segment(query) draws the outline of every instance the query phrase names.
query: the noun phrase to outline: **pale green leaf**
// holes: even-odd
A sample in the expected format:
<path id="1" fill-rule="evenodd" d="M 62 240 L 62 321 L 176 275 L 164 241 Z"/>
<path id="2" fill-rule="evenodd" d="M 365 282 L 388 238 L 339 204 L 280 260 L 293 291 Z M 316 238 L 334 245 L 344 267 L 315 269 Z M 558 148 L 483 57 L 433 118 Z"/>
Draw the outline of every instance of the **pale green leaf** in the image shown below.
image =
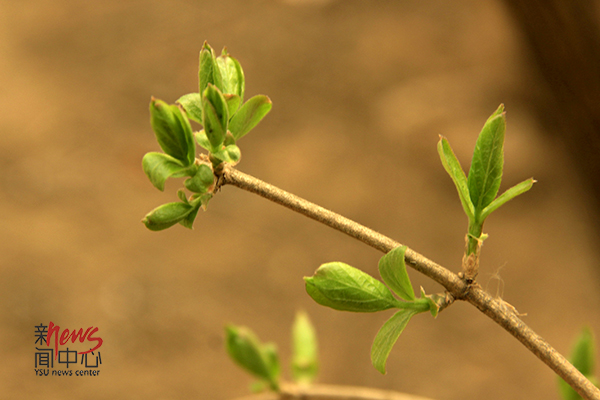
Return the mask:
<path id="1" fill-rule="evenodd" d="M 386 372 L 386 363 L 389 355 L 394 345 L 412 317 L 421 311 L 414 309 L 402 309 L 394 314 L 391 318 L 386 321 L 377 334 L 374 340 L 371 350 L 371 360 L 373 365 L 380 373 L 385 374 Z"/>
<path id="2" fill-rule="evenodd" d="M 308 316 L 305 312 L 297 312 L 292 331 L 293 352 L 292 363 L 292 373 L 295 382 L 304 384 L 312 382 L 316 377 L 318 370 L 318 347 L 316 333 L 314 328 Z"/>
<path id="3" fill-rule="evenodd" d="M 164 186 L 167 179 L 175 174 L 180 173 L 186 169 L 180 161 L 164 153 L 151 152 L 144 155 L 142 162 L 143 171 L 144 171 L 153 185 L 159 190 L 164 191 Z"/>
<path id="4" fill-rule="evenodd" d="M 272 101 L 266 96 L 262 95 L 258 95 L 251 98 L 239 108 L 237 112 L 232 117 L 229 125 L 229 129 L 235 138 L 237 140 L 238 140 L 245 135 L 258 124 L 271 109 L 272 107 Z"/>
<path id="5" fill-rule="evenodd" d="M 181 105 L 186 112 L 188 118 L 192 120 L 201 124 L 203 121 L 202 117 L 202 113 L 201 98 L 200 93 L 190 93 L 180 97 L 176 102 Z"/>
<path id="6" fill-rule="evenodd" d="M 380 274 L 386 284 L 400 297 L 405 300 L 410 301 L 415 299 L 414 291 L 408 275 L 405 264 L 404 255 L 406 250 L 406 246 L 401 246 L 392 250 L 382 257 L 379 262 L 379 268 Z"/>
<path id="7" fill-rule="evenodd" d="M 512 187 L 499 196 L 490 203 L 481 213 L 481 221 L 485 220 L 491 213 L 507 202 L 511 200 L 517 196 L 528 191 L 533 185 L 536 181 L 532 178 L 530 178 Z"/>
<path id="8" fill-rule="evenodd" d="M 437 147 L 440 158 L 445 169 L 450 176 L 457 189 L 461 203 L 466 214 L 471 221 L 474 217 L 474 207 L 469 192 L 466 176 L 447 139 L 444 137 L 440 136 L 440 140 L 438 143 Z"/>

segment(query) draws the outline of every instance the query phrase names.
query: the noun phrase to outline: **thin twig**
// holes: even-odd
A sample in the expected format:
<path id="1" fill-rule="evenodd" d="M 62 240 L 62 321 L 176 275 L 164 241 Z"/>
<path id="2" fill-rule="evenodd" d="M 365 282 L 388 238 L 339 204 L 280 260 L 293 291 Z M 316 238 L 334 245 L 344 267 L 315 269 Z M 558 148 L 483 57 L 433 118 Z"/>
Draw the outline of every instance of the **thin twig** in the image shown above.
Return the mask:
<path id="1" fill-rule="evenodd" d="M 573 365 L 523 322 L 514 311 L 497 301 L 477 285 L 468 285 L 456 274 L 408 248 L 405 253 L 406 262 L 412 267 L 440 284 L 456 299 L 468 301 L 514 336 L 578 392 L 584 398 L 590 400 L 600 400 L 600 390 L 581 374 Z M 225 166 L 222 176 L 223 184 L 229 184 L 256 194 L 315 220 L 357 239 L 374 248 L 386 253 L 402 244 L 351 220 L 249 175 L 243 173 L 230 166 Z"/>

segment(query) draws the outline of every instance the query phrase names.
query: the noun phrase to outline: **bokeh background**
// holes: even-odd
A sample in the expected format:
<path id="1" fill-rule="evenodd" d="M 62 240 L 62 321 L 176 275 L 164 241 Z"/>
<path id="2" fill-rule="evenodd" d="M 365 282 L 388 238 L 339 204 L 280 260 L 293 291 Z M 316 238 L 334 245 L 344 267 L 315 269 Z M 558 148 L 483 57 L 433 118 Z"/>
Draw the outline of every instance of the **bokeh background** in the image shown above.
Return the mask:
<path id="1" fill-rule="evenodd" d="M 150 95 L 171 102 L 197 88 L 198 53 L 205 39 L 218 51 L 224 46 L 244 65 L 248 95 L 269 94 L 275 106 L 265 120 L 239 143 L 244 154 L 239 169 L 340 213 L 396 239 L 456 272 L 460 266 L 467 222 L 452 183 L 442 167 L 435 148 L 440 133 L 447 137 L 465 168 L 482 124 L 501 102 L 506 105 L 508 122 L 503 190 L 531 176 L 539 181 L 530 192 L 505 206 L 488 220 L 479 283 L 523 312 L 527 323 L 564 354 L 584 324 L 600 332 L 600 287 L 597 206 L 593 193 L 598 183 L 598 171 L 581 169 L 570 148 L 594 148 L 556 121 L 567 107 L 553 89 L 567 78 L 547 79 L 527 23 L 560 35 L 568 30 L 526 19 L 507 0 L 403 1 L 314 0 L 260 1 L 25 0 L 0 2 L 0 338 L 0 398 L 174 399 L 230 399 L 247 393 L 251 379 L 225 356 L 223 341 L 225 323 L 251 326 L 262 339 L 278 343 L 286 377 L 290 358 L 289 332 L 296 310 L 307 310 L 318 330 L 321 350 L 320 382 L 392 389 L 443 400 L 558 398 L 555 375 L 514 339 L 468 304 L 457 303 L 434 320 L 424 314 L 413 319 L 392 352 L 385 377 L 369 364 L 371 340 L 390 313 L 359 315 L 320 308 L 305 294 L 302 279 L 326 261 L 343 261 L 377 276 L 378 251 L 235 187 L 225 187 L 198 217 L 193 232 L 178 226 L 157 234 L 146 230 L 139 220 L 156 205 L 172 201 L 181 182 L 171 181 L 163 194 L 153 188 L 140 168 L 144 153 L 158 150 L 149 122 Z M 104 340 L 99 377 L 36 377 L 34 370 L 34 326 L 52 321 L 68 329 L 95 326 Z M 592 53 L 567 45 L 557 54 L 578 73 Z M 412 271 L 413 285 L 432 293 L 443 288 Z M 569 50 L 579 50 L 583 61 L 569 58 Z M 581 14 L 596 22 L 598 14 Z"/>

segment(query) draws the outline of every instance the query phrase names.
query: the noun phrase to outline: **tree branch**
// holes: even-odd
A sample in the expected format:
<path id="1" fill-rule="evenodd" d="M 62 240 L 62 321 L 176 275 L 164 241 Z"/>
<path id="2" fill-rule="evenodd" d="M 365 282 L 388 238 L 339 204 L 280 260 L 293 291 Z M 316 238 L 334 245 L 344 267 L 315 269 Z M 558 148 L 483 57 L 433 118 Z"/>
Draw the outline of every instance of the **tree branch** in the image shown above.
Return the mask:
<path id="1" fill-rule="evenodd" d="M 584 398 L 590 400 L 600 400 L 600 390 L 581 374 L 573 365 L 523 322 L 512 307 L 501 301 L 496 300 L 476 284 L 468 285 L 459 276 L 409 248 L 405 252 L 405 260 L 411 267 L 429 277 L 440 284 L 456 299 L 468 301 L 510 333 L 569 384 Z M 370 246 L 385 253 L 401 245 L 396 241 L 340 215 L 326 209 L 226 165 L 221 174 L 222 184 L 229 184 L 256 194 L 315 220 L 357 239 Z"/>

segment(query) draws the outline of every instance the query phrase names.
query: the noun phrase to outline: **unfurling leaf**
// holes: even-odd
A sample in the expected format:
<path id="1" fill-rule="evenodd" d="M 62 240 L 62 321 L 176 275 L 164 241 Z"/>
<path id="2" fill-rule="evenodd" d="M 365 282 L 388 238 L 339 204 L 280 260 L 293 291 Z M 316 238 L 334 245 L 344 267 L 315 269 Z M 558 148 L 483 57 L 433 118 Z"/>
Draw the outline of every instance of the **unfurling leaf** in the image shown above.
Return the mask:
<path id="1" fill-rule="evenodd" d="M 457 189 L 461 203 L 466 214 L 471 221 L 474 217 L 474 207 L 469 192 L 466 176 L 447 139 L 441 136 L 437 147 L 440 158 L 445 169 L 453 181 Z"/>
<path id="2" fill-rule="evenodd" d="M 253 97 L 243 104 L 232 117 L 229 125 L 229 129 L 235 138 L 237 140 L 238 140 L 245 135 L 258 124 L 271 109 L 272 107 L 272 101 L 266 96 L 262 95 L 258 95 Z"/>
<path id="3" fill-rule="evenodd" d="M 158 189 L 162 191 L 164 190 L 165 181 L 170 177 L 186 170 L 180 161 L 164 153 L 151 152 L 144 155 L 142 162 L 142 166 L 144 171 L 153 185 Z"/>
<path id="4" fill-rule="evenodd" d="M 176 103 L 180 104 L 186 112 L 188 118 L 192 120 L 201 124 L 203 121 L 202 117 L 202 113 L 201 98 L 200 93 L 190 93 L 179 98 Z"/>
<path id="5" fill-rule="evenodd" d="M 320 266 L 312 277 L 304 277 L 307 293 L 319 304 L 341 311 L 368 312 L 374 312 L 402 306 L 400 302 L 393 296 L 391 292 L 384 284 L 367 274 L 342 262 L 331 262 Z"/>
<path id="6" fill-rule="evenodd" d="M 151 124 L 159 144 L 165 153 L 178 160 L 185 166 L 191 165 L 195 159 L 195 146 L 191 127 L 187 116 L 182 113 L 178 106 L 174 105 L 169 105 L 163 101 L 152 98 L 150 106 L 151 120 Z"/>
<path id="7" fill-rule="evenodd" d="M 497 194 L 500 186 L 502 176 L 503 164 L 503 150 L 506 122 L 504 110 L 504 106 L 500 105 L 498 109 L 488 118 L 477 140 L 472 160 L 467 182 L 470 196 L 475 209 L 475 215 L 477 219 L 483 210 L 493 201 Z"/>
<path id="8" fill-rule="evenodd" d="M 241 98 L 238 96 L 234 94 L 223 94 L 224 98 L 227 104 L 228 109 L 228 113 L 230 117 L 231 118 L 235 113 L 238 109 L 241 103 Z"/>
<path id="9" fill-rule="evenodd" d="M 240 161 L 241 157 L 241 152 L 238 146 L 233 144 L 227 146 L 219 151 L 211 154 L 215 158 L 216 158 L 222 162 L 226 162 L 235 165 Z"/>
<path id="10" fill-rule="evenodd" d="M 517 196 L 528 191 L 533 185 L 536 181 L 532 178 L 530 178 L 514 186 L 507 190 L 501 195 L 495 199 L 485 208 L 483 210 L 481 214 L 481 219 L 482 221 L 494 211 L 507 202 L 511 200 Z"/>
<path id="11" fill-rule="evenodd" d="M 392 250 L 382 257 L 379 262 L 379 268 L 380 274 L 386 284 L 400 297 L 405 300 L 410 301 L 415 299 L 414 291 L 406 270 L 404 255 L 406 250 L 406 246 L 401 246 Z"/>
<path id="12" fill-rule="evenodd" d="M 205 133 L 210 143 L 211 147 L 210 151 L 213 153 L 219 151 L 225 139 L 228 127 L 228 110 L 226 102 L 220 90 L 211 84 L 209 84 L 202 95 L 203 125 Z"/>
<path id="13" fill-rule="evenodd" d="M 195 175 L 185 181 L 184 182 L 185 187 L 189 190 L 196 193 L 203 193 L 207 192 L 209 188 L 214 182 L 214 177 L 212 169 L 208 165 L 204 164 L 200 164 L 197 171 Z"/>
<path id="14" fill-rule="evenodd" d="M 229 324 L 226 328 L 226 348 L 231 358 L 239 365 L 255 376 L 269 383 L 273 390 L 278 390 L 279 384 L 279 361 L 275 347 L 271 344 L 262 344 L 254 333 L 249 329 L 245 327 L 237 327 Z"/>
<path id="15" fill-rule="evenodd" d="M 306 313 L 302 312 L 297 312 L 292 331 L 293 352 L 292 365 L 292 373 L 295 382 L 303 384 L 311 383 L 316 377 L 318 370 L 318 345 L 315 330 Z"/>
<path id="16" fill-rule="evenodd" d="M 223 54 L 216 59 L 222 78 L 223 86 L 222 90 L 224 94 L 233 94 L 238 96 L 243 101 L 245 86 L 245 80 L 242 68 L 238 60 L 230 56 L 224 48 Z"/>
<path id="17" fill-rule="evenodd" d="M 199 58 L 199 93 L 202 94 L 210 83 L 222 91 L 223 87 L 222 76 L 215 57 L 214 51 L 208 43 L 204 42 Z"/>
<path id="18" fill-rule="evenodd" d="M 391 318 L 386 321 L 377 334 L 374 340 L 371 351 L 371 358 L 373 366 L 382 374 L 386 374 L 386 365 L 387 359 L 394 345 L 412 317 L 413 316 L 421 311 L 414 309 L 402 309 L 394 314 Z"/>

